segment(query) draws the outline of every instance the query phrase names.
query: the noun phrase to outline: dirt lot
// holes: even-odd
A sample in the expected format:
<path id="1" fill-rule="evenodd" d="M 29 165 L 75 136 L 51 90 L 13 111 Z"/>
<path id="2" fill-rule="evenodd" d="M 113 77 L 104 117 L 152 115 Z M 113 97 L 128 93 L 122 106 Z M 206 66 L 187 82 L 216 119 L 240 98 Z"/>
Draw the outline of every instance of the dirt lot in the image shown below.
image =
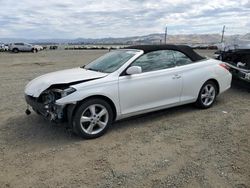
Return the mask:
<path id="1" fill-rule="evenodd" d="M 191 105 L 183 106 L 149 114 L 115 123 L 108 133 L 102 137 L 94 140 L 83 140 L 73 135 L 60 124 L 53 124 L 33 113 L 29 116 L 24 115 L 25 105 L 23 94 L 24 86 L 34 77 L 48 72 L 82 65 L 107 51 L 45 51 L 37 54 L 27 53 L 20 54 L 0 53 L 0 134 L 0 187 L 123 187 L 233 187 L 242 188 L 250 186 L 250 92 L 235 85 L 227 92 L 220 96 L 213 108 L 206 110 L 199 110 Z M 212 51 L 203 51 L 200 53 L 211 55 Z"/>

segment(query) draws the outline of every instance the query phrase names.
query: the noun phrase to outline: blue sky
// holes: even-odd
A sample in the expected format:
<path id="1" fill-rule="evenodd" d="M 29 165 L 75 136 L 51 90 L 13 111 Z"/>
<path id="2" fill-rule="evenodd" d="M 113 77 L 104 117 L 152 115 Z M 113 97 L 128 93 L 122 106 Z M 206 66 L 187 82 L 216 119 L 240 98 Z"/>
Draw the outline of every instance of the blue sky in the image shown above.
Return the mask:
<path id="1" fill-rule="evenodd" d="M 88 38 L 121 37 L 144 35 L 154 33 L 163 33 L 167 24 L 169 34 L 189 34 L 220 33 L 224 24 L 227 27 L 226 34 L 242 34 L 250 32 L 250 0 L 210 0 L 208 1 L 200 0 L 102 0 L 41 0 L 37 1 L 31 0 L 0 0 L 0 38 L 5 38 L 9 37 L 33 39 L 36 38 L 75 38 L 79 37 Z"/>

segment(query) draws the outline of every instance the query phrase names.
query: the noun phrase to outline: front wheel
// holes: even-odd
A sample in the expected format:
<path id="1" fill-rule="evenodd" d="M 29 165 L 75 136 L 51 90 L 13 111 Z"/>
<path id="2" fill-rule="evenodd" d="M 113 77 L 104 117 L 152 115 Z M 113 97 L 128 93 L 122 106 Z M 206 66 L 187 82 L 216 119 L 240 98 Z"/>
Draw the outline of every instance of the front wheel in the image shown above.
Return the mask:
<path id="1" fill-rule="evenodd" d="M 91 99 L 86 101 L 80 106 L 79 106 L 74 117 L 73 118 L 73 129 L 75 133 L 84 138 L 89 139 L 96 138 L 101 136 L 107 131 L 111 124 L 113 119 L 113 113 L 112 109 L 109 104 L 105 101 L 101 99 Z"/>
<path id="2" fill-rule="evenodd" d="M 218 91 L 216 84 L 212 81 L 207 81 L 202 87 L 199 93 L 198 100 L 197 98 L 196 105 L 199 107 L 204 109 L 209 108 L 212 106 L 216 99 L 217 93 L 217 89 Z"/>

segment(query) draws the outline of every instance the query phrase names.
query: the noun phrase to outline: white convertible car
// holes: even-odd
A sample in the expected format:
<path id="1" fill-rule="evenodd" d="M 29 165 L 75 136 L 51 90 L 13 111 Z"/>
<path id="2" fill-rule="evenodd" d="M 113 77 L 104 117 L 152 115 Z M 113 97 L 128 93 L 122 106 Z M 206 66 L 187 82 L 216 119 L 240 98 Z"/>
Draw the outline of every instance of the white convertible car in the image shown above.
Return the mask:
<path id="1" fill-rule="evenodd" d="M 53 121 L 68 121 L 71 128 L 79 135 L 85 138 L 95 138 L 103 135 L 114 121 L 131 116 L 189 103 L 196 103 L 197 106 L 204 109 L 212 106 L 215 100 L 217 95 L 225 91 L 230 88 L 232 77 L 225 63 L 215 60 L 202 57 L 196 53 L 188 46 L 166 45 L 144 45 L 142 46 L 133 46 L 123 49 L 112 51 L 90 63 L 82 67 L 45 74 L 35 79 L 28 83 L 25 89 L 25 96 L 27 104 L 33 108 L 37 113 Z M 28 108 L 25 113 L 30 113 Z"/>

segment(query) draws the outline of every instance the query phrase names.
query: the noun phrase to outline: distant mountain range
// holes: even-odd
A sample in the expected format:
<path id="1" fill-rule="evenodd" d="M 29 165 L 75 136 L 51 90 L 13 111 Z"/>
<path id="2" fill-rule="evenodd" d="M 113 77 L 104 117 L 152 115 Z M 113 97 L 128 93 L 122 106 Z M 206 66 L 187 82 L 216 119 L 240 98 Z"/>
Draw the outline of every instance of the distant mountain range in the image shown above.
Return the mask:
<path id="1" fill-rule="evenodd" d="M 65 39 L 35 39 L 13 38 L 0 38 L 0 43 L 23 42 L 29 43 L 44 44 L 105 44 L 121 45 L 142 44 L 155 44 L 164 43 L 164 41 L 165 35 L 161 33 L 157 34 L 152 34 L 144 36 L 139 36 L 119 38 L 107 38 L 95 39 L 87 38 Z M 221 35 L 217 34 L 189 34 L 185 35 L 168 35 L 167 38 L 167 43 L 184 44 L 216 44 L 220 42 L 221 40 Z M 225 36 L 225 41 L 229 41 L 229 42 L 239 38 L 247 40 L 250 40 L 250 33 L 248 33 L 244 35 L 229 35 Z"/>

